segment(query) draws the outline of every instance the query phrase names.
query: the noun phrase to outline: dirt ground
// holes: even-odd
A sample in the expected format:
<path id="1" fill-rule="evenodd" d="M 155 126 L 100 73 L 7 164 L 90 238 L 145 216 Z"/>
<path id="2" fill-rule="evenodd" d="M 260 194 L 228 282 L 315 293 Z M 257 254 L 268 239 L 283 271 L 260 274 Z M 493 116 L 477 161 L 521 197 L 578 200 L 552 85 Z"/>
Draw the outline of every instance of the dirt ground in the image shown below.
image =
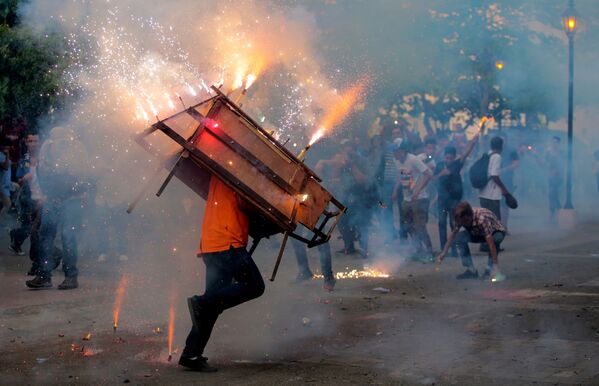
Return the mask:
<path id="1" fill-rule="evenodd" d="M 29 291 L 25 286 L 28 257 L 0 253 L 0 384 L 183 384 L 272 385 L 288 384 L 509 385 L 598 385 L 599 377 L 599 223 L 589 223 L 569 233 L 545 229 L 520 229 L 506 240 L 500 259 L 508 280 L 494 284 L 481 280 L 459 281 L 454 278 L 462 270 L 458 259 L 448 258 L 438 273 L 432 265 L 398 259 L 395 245 L 385 248 L 375 236 L 372 249 L 385 263 L 365 261 L 358 256 L 333 255 L 335 271 L 359 268 L 364 264 L 388 266 L 389 261 L 397 260 L 390 278 L 340 279 L 334 292 L 323 292 L 321 279 L 293 285 L 296 270 L 292 249 L 288 250 L 279 276 L 274 283 L 268 282 L 265 296 L 224 313 L 218 322 L 205 354 L 220 371 L 213 374 L 190 373 L 175 365 L 191 324 L 185 305 L 185 297 L 203 290 L 202 265 L 187 252 L 161 258 L 145 251 L 145 257 L 133 257 L 127 262 L 109 261 L 101 264 L 88 255 L 81 258 L 80 288 L 72 291 Z M 123 273 L 130 277 L 116 333 L 112 327 L 115 290 Z M 275 253 L 275 242 L 262 245 L 255 255 L 265 277 L 269 277 Z M 168 361 L 168 305 L 175 307 L 173 361 Z M 312 267 L 318 267 L 318 252 L 310 251 Z M 477 253 L 476 264 L 482 269 L 485 257 Z M 56 271 L 54 287 L 62 280 L 62 272 Z M 340 248 L 339 240 L 333 240 L 333 251 Z"/>

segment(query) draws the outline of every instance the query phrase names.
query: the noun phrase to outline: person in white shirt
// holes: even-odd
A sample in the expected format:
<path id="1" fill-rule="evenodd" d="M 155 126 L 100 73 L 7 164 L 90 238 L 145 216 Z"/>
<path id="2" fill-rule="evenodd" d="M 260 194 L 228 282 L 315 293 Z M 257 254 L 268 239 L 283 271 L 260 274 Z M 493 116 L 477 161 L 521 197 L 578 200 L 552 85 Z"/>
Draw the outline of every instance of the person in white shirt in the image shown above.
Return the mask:
<path id="1" fill-rule="evenodd" d="M 484 188 L 479 190 L 479 198 L 481 207 L 488 209 L 495 214 L 498 219 L 501 220 L 501 214 L 500 205 L 502 197 L 503 196 L 510 194 L 500 177 L 501 171 L 502 159 L 501 154 L 503 150 L 503 140 L 499 137 L 493 137 L 490 142 L 490 146 L 488 170 L 488 181 Z"/>
<path id="2" fill-rule="evenodd" d="M 424 256 L 427 260 L 434 261 L 434 257 L 432 253 L 432 244 L 426 228 L 426 224 L 428 219 L 429 195 L 425 188 L 432 177 L 431 170 L 422 161 L 419 157 L 408 152 L 409 146 L 406 141 L 396 140 L 394 148 L 394 153 L 396 165 L 398 172 L 398 178 L 393 191 L 392 199 L 395 200 L 400 190 L 403 192 L 403 201 L 400 208 L 401 214 L 401 219 L 412 238 L 416 246 L 424 249 L 416 252 L 420 255 L 424 254 Z"/>

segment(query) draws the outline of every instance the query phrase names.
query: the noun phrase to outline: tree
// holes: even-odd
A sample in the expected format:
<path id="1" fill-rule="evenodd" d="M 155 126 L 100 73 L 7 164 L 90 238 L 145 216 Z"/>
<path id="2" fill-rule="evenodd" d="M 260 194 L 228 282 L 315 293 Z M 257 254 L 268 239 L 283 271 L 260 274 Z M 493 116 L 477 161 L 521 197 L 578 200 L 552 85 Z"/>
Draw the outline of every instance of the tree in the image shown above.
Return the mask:
<path id="1" fill-rule="evenodd" d="M 68 62 L 64 41 L 56 34 L 49 33 L 45 35 L 40 35 L 25 27 L 19 25 L 16 10 L 19 0 L 3 1 L 0 16 L 4 22 L 0 27 L 0 119 L 3 121 L 18 117 L 26 119 L 31 125 L 35 125 L 38 119 L 53 109 L 57 109 L 64 104 L 65 96 L 63 92 L 62 76 Z"/>

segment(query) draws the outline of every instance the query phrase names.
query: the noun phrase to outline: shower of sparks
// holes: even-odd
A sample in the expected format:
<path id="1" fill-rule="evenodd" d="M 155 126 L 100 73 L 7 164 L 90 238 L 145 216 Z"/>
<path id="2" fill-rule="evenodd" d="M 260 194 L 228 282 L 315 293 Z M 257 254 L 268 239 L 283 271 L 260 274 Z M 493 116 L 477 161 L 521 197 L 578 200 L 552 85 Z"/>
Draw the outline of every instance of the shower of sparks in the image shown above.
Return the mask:
<path id="1" fill-rule="evenodd" d="M 136 132 L 157 120 L 169 117 L 178 110 L 191 106 L 213 95 L 212 84 L 226 92 L 251 89 L 243 108 L 251 115 L 260 115 L 262 124 L 276 129 L 276 137 L 289 139 L 291 143 L 304 143 L 309 139 L 303 136 L 313 128 L 325 127 L 331 131 L 336 124 L 335 116 L 347 114 L 339 110 L 319 126 L 318 116 L 344 97 L 336 93 L 331 85 L 332 80 L 340 83 L 349 76 L 337 70 L 334 75 L 324 74 L 311 49 L 310 33 L 314 30 L 310 23 L 290 17 L 283 7 L 263 7 L 259 2 L 250 7 L 221 3 L 209 18 L 215 27 L 209 31 L 201 24 L 172 26 L 161 24 L 158 18 L 142 16 L 135 13 L 135 8 L 111 2 L 105 7 L 92 8 L 87 18 L 80 20 L 59 19 L 68 30 L 66 40 L 71 64 L 65 73 L 66 87 L 60 93 L 77 96 L 78 100 L 73 106 L 72 123 L 98 122 Z M 121 154 L 129 152 L 130 142 L 104 137 L 113 155 L 104 161 L 108 163 Z M 199 43 L 189 47 L 191 37 Z M 99 124 L 89 130 L 102 130 Z"/>
<path id="2" fill-rule="evenodd" d="M 335 273 L 335 278 L 339 280 L 340 279 L 347 279 L 370 278 L 389 278 L 390 274 L 379 270 L 375 268 L 370 268 L 366 266 L 362 270 L 354 269 L 350 269 L 346 266 L 346 271 L 343 271 Z M 315 275 L 314 278 L 323 278 L 323 275 Z"/>
<path id="3" fill-rule="evenodd" d="M 325 113 L 324 117 L 322 118 L 320 127 L 313 135 L 308 145 L 311 146 L 331 130 L 344 121 L 353 110 L 356 104 L 363 95 L 365 91 L 368 82 L 367 78 L 364 78 L 344 92 L 338 99 Z"/>

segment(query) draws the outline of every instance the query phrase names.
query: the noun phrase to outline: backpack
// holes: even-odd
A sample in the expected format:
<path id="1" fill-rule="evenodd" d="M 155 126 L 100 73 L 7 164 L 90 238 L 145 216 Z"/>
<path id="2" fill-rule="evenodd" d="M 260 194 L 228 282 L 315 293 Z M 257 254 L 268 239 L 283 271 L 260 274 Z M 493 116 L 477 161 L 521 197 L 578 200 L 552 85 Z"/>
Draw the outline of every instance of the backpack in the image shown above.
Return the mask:
<path id="1" fill-rule="evenodd" d="M 471 184 L 474 188 L 479 189 L 483 189 L 486 185 L 488 181 L 488 169 L 490 156 L 489 154 L 485 154 L 472 165 L 469 171 L 469 175 Z"/>

